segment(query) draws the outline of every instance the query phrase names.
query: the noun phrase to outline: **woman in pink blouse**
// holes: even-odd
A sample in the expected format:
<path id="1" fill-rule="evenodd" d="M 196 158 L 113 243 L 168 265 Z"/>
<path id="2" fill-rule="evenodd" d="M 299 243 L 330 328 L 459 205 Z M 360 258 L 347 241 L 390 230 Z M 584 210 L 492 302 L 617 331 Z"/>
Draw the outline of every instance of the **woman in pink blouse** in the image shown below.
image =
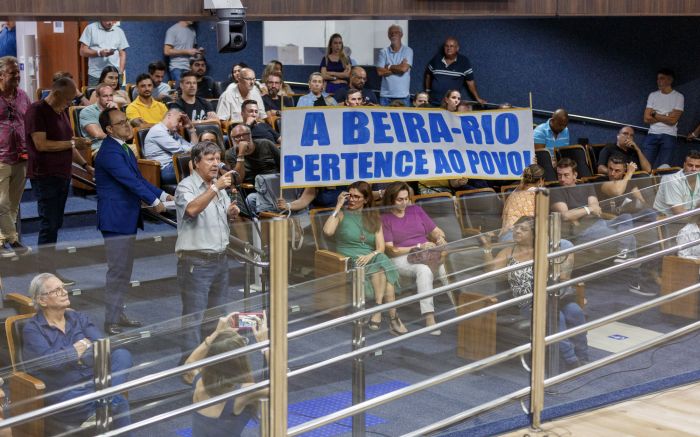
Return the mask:
<path id="1" fill-rule="evenodd" d="M 382 224 L 384 232 L 385 250 L 401 275 L 415 277 L 418 294 L 428 292 L 433 289 L 433 283 L 436 273 L 443 285 L 447 285 L 445 266 L 441 263 L 432 267 L 425 264 L 418 264 L 409 262 L 409 254 L 413 251 L 422 251 L 446 244 L 445 234 L 432 220 L 420 206 L 410 204 L 410 188 L 405 182 L 394 182 L 385 189 L 382 203 L 392 209 L 382 215 Z M 436 324 L 433 297 L 428 297 L 420 301 L 421 314 L 425 317 L 426 327 Z M 440 330 L 434 330 L 430 335 L 441 335 Z"/>

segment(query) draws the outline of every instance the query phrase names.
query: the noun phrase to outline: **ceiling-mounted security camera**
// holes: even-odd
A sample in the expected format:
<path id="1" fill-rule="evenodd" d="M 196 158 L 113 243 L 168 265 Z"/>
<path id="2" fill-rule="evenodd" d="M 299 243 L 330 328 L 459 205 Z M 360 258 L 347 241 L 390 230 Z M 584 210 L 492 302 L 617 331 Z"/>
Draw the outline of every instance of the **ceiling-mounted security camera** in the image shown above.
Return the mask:
<path id="1" fill-rule="evenodd" d="M 247 25 L 245 19 L 246 13 L 246 9 L 242 4 L 240 0 L 204 0 L 204 9 L 209 10 L 212 15 L 216 15 L 221 20 L 216 23 L 217 49 L 220 53 L 227 52 L 236 52 L 244 49 L 247 44 Z"/>

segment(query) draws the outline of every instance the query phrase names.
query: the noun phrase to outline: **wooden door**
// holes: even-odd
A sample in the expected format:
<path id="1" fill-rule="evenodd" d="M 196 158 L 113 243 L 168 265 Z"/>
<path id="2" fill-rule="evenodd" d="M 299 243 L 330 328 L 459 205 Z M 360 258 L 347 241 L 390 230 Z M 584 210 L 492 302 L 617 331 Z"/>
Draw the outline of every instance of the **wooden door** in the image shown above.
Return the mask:
<path id="1" fill-rule="evenodd" d="M 37 22 L 37 31 L 38 39 L 37 43 L 39 59 L 39 81 L 38 88 L 48 89 L 52 83 L 52 76 L 58 71 L 66 71 L 71 73 L 79 88 L 84 85 L 81 80 L 80 70 L 81 60 L 79 56 L 79 23 L 76 21 L 64 21 L 62 27 L 63 33 L 54 32 L 54 22 Z"/>

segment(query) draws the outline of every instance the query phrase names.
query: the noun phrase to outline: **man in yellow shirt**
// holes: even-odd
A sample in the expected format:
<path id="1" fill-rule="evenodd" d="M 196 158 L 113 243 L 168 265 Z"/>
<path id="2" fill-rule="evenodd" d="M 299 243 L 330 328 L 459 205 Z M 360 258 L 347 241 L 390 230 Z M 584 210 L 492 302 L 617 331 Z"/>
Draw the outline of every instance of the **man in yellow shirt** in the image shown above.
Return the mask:
<path id="1" fill-rule="evenodd" d="M 155 124 L 160 122 L 163 118 L 167 111 L 167 107 L 162 103 L 156 100 L 152 97 L 153 87 L 153 81 L 150 75 L 145 73 L 138 76 L 136 80 L 136 84 L 138 95 L 136 99 L 126 107 L 126 115 L 133 127 L 138 127 L 144 124 Z"/>

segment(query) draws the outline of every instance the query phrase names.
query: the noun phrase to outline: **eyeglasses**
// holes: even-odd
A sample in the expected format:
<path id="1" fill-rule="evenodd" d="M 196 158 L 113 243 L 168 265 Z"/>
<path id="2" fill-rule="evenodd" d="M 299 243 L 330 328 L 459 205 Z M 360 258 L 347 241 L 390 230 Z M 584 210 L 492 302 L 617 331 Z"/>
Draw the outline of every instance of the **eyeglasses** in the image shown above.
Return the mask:
<path id="1" fill-rule="evenodd" d="M 120 121 L 115 123 L 113 123 L 110 125 L 114 127 L 117 126 L 128 126 L 128 120 L 126 119 L 124 119 Z"/>
<path id="2" fill-rule="evenodd" d="M 351 194 L 347 196 L 349 197 L 347 198 L 355 200 L 360 200 L 364 198 L 364 196 L 360 195 L 353 195 Z"/>
<path id="3" fill-rule="evenodd" d="M 256 80 L 255 77 L 250 78 L 248 77 L 239 77 L 240 80 L 244 80 L 248 81 L 253 82 Z"/>
<path id="4" fill-rule="evenodd" d="M 250 133 L 242 133 L 244 134 L 233 135 L 233 139 L 235 140 L 247 137 L 251 135 Z"/>
<path id="5" fill-rule="evenodd" d="M 58 287 L 49 291 L 45 292 L 42 293 L 43 296 L 49 296 L 54 297 L 60 295 L 67 295 L 68 291 L 62 285 Z"/>

